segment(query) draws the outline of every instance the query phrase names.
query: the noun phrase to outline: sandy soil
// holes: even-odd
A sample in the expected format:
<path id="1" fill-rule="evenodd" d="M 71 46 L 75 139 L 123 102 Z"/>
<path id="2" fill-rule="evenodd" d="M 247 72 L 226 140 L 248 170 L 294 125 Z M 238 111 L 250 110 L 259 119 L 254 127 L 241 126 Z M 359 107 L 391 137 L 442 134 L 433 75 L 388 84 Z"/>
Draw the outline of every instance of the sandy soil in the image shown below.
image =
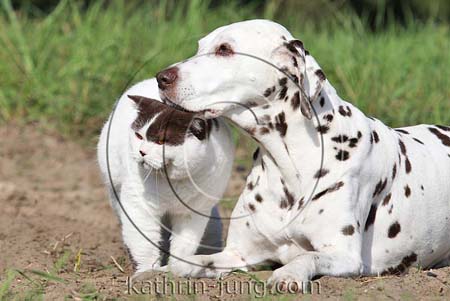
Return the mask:
<path id="1" fill-rule="evenodd" d="M 127 277 L 132 274 L 131 266 L 121 241 L 119 225 L 110 207 L 96 167 L 94 146 L 86 147 L 63 138 L 57 134 L 42 131 L 35 125 L 24 127 L 0 126 L 0 297 L 22 299 L 29 295 L 35 297 L 43 293 L 46 301 L 66 298 L 80 300 L 139 299 L 140 293 L 153 292 L 153 297 L 160 296 L 155 291 L 158 287 L 153 286 L 156 282 L 141 282 L 136 286 L 127 286 Z M 303 295 L 305 299 L 320 300 L 330 298 L 340 300 L 384 300 L 390 299 L 399 300 L 450 299 L 450 267 L 431 271 L 411 270 L 407 275 L 373 278 L 342 279 L 327 277 L 320 278 L 320 295 L 316 290 L 311 294 Z M 222 281 L 204 279 L 196 280 L 198 292 L 205 286 L 204 293 L 196 294 L 185 289 L 195 281 L 183 279 L 174 279 L 166 275 L 152 275 L 145 280 L 174 281 L 187 285 L 181 288 L 180 294 L 175 292 L 175 300 L 194 299 L 249 299 L 247 284 L 252 288 L 252 299 L 262 295 L 263 283 L 258 282 L 267 278 L 270 272 L 263 271 L 250 275 L 231 274 Z M 248 167 L 238 166 L 227 195 L 234 196 L 241 190 Z M 285 300 L 298 300 L 298 295 L 280 296 Z M 243 295 L 231 286 L 241 283 Z M 230 208 L 224 208 L 222 214 L 229 214 Z M 8 272 L 13 282 L 8 286 Z M 10 287 L 5 296 L 5 287 Z M 228 293 L 223 291 L 228 286 Z M 269 301 L 275 296 L 268 296 Z"/>

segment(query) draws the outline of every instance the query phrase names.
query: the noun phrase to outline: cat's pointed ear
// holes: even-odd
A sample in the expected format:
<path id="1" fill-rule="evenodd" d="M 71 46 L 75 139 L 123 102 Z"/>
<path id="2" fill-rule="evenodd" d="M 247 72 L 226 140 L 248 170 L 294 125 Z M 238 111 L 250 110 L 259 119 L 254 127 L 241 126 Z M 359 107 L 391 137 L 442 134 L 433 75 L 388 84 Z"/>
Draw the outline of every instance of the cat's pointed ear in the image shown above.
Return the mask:
<path id="1" fill-rule="evenodd" d="M 138 104 L 138 106 L 142 103 L 151 103 L 156 102 L 161 103 L 158 100 L 137 95 L 127 95 L 127 97 L 134 101 L 137 106 Z"/>
<path id="2" fill-rule="evenodd" d="M 144 102 L 146 98 L 142 96 L 134 95 L 127 95 L 127 97 L 134 101 L 138 106 L 143 100 Z"/>
<path id="3" fill-rule="evenodd" d="M 210 119 L 206 120 L 199 117 L 194 117 L 191 122 L 189 130 L 197 139 L 202 140 L 203 140 L 208 137 L 211 129 L 211 121 Z"/>

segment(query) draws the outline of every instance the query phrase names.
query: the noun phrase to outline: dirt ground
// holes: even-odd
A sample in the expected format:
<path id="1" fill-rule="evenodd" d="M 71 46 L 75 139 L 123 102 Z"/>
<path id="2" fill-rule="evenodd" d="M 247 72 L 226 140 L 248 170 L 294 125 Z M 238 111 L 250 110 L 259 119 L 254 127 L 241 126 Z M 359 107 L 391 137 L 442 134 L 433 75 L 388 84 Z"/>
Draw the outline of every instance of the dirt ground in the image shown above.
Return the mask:
<path id="1" fill-rule="evenodd" d="M 208 299 L 245 300 L 264 296 L 264 281 L 271 273 L 266 271 L 249 274 L 233 274 L 222 280 L 202 279 L 198 280 L 174 279 L 169 275 L 152 275 L 136 287 L 127 284 L 127 277 L 133 273 L 121 240 L 119 225 L 110 207 L 96 167 L 94 146 L 86 147 L 63 138 L 57 134 L 42 130 L 36 125 L 24 126 L 5 125 L 0 128 L 0 298 L 22 300 L 27 297 L 32 299 L 43 295 L 45 300 L 96 300 L 129 299 L 135 300 L 164 298 L 163 288 L 156 292 L 155 280 L 185 282 L 186 286 L 179 291 L 169 292 L 165 295 L 178 300 Z M 284 300 L 322 300 L 326 299 L 345 300 L 425 300 L 450 299 L 450 267 L 431 271 L 411 270 L 408 275 L 398 276 L 350 279 L 326 277 L 319 278 L 311 294 L 275 296 L 265 292 L 266 300 L 277 298 Z M 242 187 L 246 168 L 239 166 L 236 170 L 228 194 L 233 195 Z M 199 284 L 197 294 L 186 290 L 193 283 Z M 249 286 L 238 287 L 235 283 L 245 283 Z M 222 213 L 229 213 L 229 208 Z M 317 288 L 320 284 L 320 295 Z"/>

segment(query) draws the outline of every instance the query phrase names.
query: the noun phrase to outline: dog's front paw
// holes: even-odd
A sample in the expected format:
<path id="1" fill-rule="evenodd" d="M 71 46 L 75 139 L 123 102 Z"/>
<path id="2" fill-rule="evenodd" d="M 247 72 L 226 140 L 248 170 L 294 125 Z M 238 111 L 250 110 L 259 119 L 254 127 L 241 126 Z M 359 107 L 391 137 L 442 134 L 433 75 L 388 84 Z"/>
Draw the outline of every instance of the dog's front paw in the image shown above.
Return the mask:
<path id="1" fill-rule="evenodd" d="M 307 283 L 308 284 L 307 279 L 303 279 L 294 273 L 290 273 L 289 271 L 283 271 L 281 267 L 281 269 L 276 270 L 268 280 L 268 285 L 278 293 L 289 293 L 293 294 L 308 291 Z"/>

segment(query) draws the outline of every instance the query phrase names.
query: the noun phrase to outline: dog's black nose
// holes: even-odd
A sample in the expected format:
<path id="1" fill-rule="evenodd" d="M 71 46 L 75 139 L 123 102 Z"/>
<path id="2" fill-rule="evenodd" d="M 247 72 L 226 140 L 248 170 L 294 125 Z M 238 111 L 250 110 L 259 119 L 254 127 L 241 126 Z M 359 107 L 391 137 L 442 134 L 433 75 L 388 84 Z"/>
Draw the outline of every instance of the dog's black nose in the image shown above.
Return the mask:
<path id="1" fill-rule="evenodd" d="M 156 75 L 158 86 L 161 90 L 168 88 L 175 83 L 178 77 L 178 68 L 176 67 L 171 67 L 160 72 Z"/>

